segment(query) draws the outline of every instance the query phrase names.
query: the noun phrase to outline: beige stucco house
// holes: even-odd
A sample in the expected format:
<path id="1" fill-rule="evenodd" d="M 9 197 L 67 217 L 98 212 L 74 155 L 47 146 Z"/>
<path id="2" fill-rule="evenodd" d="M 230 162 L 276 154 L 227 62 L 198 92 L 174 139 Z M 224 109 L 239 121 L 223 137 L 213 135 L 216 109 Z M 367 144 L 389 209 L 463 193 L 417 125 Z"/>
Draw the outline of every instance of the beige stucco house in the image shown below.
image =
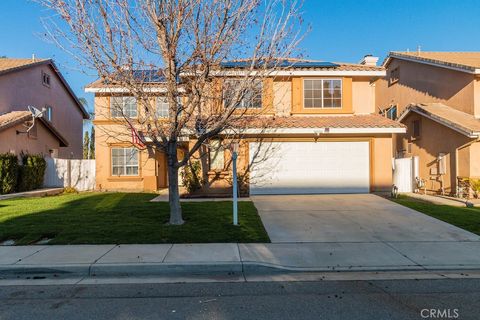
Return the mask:
<path id="1" fill-rule="evenodd" d="M 89 118 L 89 116 L 52 60 L 48 59 L 22 59 L 0 58 L 0 153 L 9 152 L 16 154 L 23 152 L 36 153 L 63 158 L 82 158 L 82 146 L 83 120 Z M 29 105 L 45 111 L 42 117 L 37 120 L 31 130 L 25 133 L 32 123 L 31 113 L 26 109 Z"/>
<path id="2" fill-rule="evenodd" d="M 480 52 L 391 52 L 383 64 L 387 71 L 387 75 L 376 82 L 376 106 L 392 119 L 396 119 L 408 127 L 406 134 L 400 134 L 395 137 L 394 149 L 397 157 L 419 156 L 419 178 L 423 180 L 428 192 L 434 193 L 457 194 L 457 179 L 476 179 L 480 177 Z"/>
<path id="3" fill-rule="evenodd" d="M 250 194 L 341 193 L 361 193 L 390 191 L 392 184 L 392 134 L 405 132 L 404 125 L 376 114 L 374 81 L 385 76 L 385 68 L 374 65 L 377 59 L 367 56 L 360 64 L 317 62 L 311 61 L 293 64 L 288 70 L 278 72 L 263 81 L 259 89 L 260 101 L 254 108 L 261 111 L 261 121 L 249 119 L 247 127 L 242 133 L 239 152 L 239 171 L 249 167 L 248 189 Z M 122 121 L 113 111 L 113 104 L 122 103 L 123 110 L 127 110 L 133 122 L 142 109 L 133 97 L 119 88 L 100 80 L 88 85 L 85 91 L 95 93 L 96 161 L 96 188 L 104 190 L 156 191 L 167 186 L 165 155 L 149 150 L 138 150 L 128 141 L 129 132 Z M 227 149 L 212 153 L 208 163 L 208 189 L 204 192 L 219 193 L 228 189 L 231 178 L 230 153 Z M 151 88 L 162 88 L 162 81 L 151 82 Z M 127 140 L 122 142 L 115 138 L 120 136 L 122 129 Z M 156 105 L 163 110 L 169 110 L 163 101 Z M 196 142 L 193 135 L 186 139 L 185 144 Z M 152 94 L 152 99 L 162 100 L 161 94 Z M 228 75 L 219 80 L 218 90 L 222 90 L 222 83 Z"/>

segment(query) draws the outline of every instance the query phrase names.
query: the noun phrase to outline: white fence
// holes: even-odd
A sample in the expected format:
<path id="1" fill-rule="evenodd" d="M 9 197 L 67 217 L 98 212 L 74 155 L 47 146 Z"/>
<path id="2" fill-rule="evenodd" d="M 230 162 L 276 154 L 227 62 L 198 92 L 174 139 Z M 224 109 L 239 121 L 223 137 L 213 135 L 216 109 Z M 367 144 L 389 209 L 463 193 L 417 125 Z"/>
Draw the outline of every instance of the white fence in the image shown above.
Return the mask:
<path id="1" fill-rule="evenodd" d="M 404 158 L 394 159 L 393 178 L 393 184 L 398 188 L 398 192 L 402 193 L 409 192 L 413 192 L 416 188 L 416 177 L 419 177 L 418 170 L 418 157 L 410 157 L 408 158 Z"/>
<path id="2" fill-rule="evenodd" d="M 44 180 L 44 187 L 72 187 L 80 191 L 94 190 L 95 186 L 95 160 L 60 159 L 46 158 L 47 164 Z"/>

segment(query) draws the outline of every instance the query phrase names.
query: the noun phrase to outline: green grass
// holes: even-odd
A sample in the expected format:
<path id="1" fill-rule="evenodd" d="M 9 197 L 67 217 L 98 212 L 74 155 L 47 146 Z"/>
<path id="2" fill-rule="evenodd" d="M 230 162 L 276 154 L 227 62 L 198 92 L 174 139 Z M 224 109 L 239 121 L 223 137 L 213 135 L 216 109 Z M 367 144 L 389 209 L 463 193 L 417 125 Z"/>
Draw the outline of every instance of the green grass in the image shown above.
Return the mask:
<path id="1" fill-rule="evenodd" d="M 480 235 L 480 208 L 478 207 L 469 208 L 465 207 L 458 207 L 432 204 L 418 199 L 414 199 L 406 196 L 401 196 L 396 199 L 391 199 L 395 202 L 428 215 L 476 234 Z"/>
<path id="2" fill-rule="evenodd" d="M 69 194 L 39 198 L 14 199 L 0 201 L 0 240 L 13 239 L 19 244 L 31 244 L 45 237 L 54 239 L 49 244 L 115 244 L 138 243 L 190 243 L 223 242 L 270 242 L 253 202 L 239 202 L 239 226 L 232 226 L 232 201 L 212 202 L 194 202 L 182 203 L 185 224 L 181 226 L 166 225 L 169 218 L 169 203 L 156 203 L 148 202 L 156 195 L 140 193 L 84 193 L 82 194 Z"/>

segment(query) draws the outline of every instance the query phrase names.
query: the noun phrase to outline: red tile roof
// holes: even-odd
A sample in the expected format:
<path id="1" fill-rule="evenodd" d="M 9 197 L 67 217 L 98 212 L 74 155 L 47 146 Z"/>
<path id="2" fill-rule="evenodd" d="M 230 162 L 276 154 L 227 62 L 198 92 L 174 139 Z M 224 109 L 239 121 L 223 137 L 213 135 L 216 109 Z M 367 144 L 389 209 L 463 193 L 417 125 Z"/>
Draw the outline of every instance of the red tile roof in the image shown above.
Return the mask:
<path id="1" fill-rule="evenodd" d="M 331 128 L 405 128 L 405 126 L 400 123 L 376 114 L 370 114 L 366 115 L 331 116 L 301 116 L 279 117 L 246 117 L 240 121 L 248 128 Z"/>

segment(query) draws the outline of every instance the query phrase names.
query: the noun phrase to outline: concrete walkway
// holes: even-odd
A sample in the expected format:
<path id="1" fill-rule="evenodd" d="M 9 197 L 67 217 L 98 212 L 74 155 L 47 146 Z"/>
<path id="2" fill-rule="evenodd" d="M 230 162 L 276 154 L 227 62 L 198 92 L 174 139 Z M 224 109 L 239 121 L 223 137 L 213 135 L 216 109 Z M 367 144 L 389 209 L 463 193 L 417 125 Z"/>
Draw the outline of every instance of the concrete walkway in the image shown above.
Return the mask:
<path id="1" fill-rule="evenodd" d="M 427 195 L 416 193 L 405 193 L 406 196 L 439 205 L 445 205 L 458 207 L 475 206 L 480 206 L 480 199 L 471 199 L 469 200 L 444 196 L 440 196 Z"/>
<path id="2" fill-rule="evenodd" d="M 15 193 L 0 195 L 0 200 L 4 200 L 8 199 L 26 197 L 41 197 L 49 195 L 55 195 L 59 194 L 63 192 L 64 188 L 42 188 L 44 189 L 40 189 L 23 192 Z"/>
<path id="3" fill-rule="evenodd" d="M 328 271 L 377 271 L 410 270 L 480 270 L 480 241 L 412 242 L 403 242 L 325 243 L 216 244 L 167 244 L 145 245 L 98 245 L 6 246 L 0 247 L 0 278 L 10 278 L 38 274 L 52 274 L 72 276 L 125 276 L 175 274 L 250 273 L 259 273 L 283 271 L 323 272 Z"/>

